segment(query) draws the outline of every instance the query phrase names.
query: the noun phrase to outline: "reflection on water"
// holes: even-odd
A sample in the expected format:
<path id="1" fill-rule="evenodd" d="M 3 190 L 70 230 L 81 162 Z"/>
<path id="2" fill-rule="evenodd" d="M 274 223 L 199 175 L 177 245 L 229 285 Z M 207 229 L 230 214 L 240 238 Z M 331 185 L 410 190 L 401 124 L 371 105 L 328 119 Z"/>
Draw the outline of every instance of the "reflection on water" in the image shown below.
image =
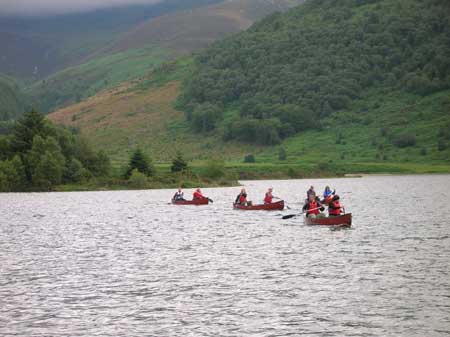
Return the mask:
<path id="1" fill-rule="evenodd" d="M 205 189 L 215 203 L 206 207 L 168 205 L 173 190 L 110 192 L 34 194 L 0 194 L 0 335 L 41 336 L 291 336 L 306 335 L 331 336 L 449 336 L 450 327 L 450 176 L 382 176 L 366 178 L 256 182 L 244 182 L 251 200 L 258 203 L 269 185 L 274 187 L 274 194 L 283 197 L 292 209 L 282 212 L 245 212 L 232 210 L 231 204 L 240 188 Z M 338 231 L 303 225 L 301 217 L 281 221 L 281 216 L 299 211 L 307 189 L 312 183 L 320 192 L 327 183 L 337 190 L 345 207 L 354 214 L 353 229 Z"/>

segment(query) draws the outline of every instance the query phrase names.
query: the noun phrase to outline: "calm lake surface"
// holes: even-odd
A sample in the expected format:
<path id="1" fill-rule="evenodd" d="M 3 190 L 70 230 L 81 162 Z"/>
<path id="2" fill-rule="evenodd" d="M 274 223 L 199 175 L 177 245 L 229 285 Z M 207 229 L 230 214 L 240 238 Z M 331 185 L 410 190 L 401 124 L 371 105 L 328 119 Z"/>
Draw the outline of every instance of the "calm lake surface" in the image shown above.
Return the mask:
<path id="1" fill-rule="evenodd" d="M 31 194 L 0 194 L 0 336 L 319 336 L 450 336 L 450 175 L 434 176 L 374 176 L 362 178 L 243 182 L 253 203 L 262 200 L 265 188 L 273 186 L 275 195 L 285 198 L 291 210 L 268 212 L 233 211 L 231 205 L 240 188 L 207 189 L 203 190 L 215 203 L 207 206 L 174 206 L 168 204 L 174 190 Z M 297 213 L 311 183 L 321 192 L 327 184 L 336 189 L 347 211 L 353 213 L 353 228 L 334 231 L 324 227 L 305 226 L 301 217 L 281 221 L 281 215 Z"/>

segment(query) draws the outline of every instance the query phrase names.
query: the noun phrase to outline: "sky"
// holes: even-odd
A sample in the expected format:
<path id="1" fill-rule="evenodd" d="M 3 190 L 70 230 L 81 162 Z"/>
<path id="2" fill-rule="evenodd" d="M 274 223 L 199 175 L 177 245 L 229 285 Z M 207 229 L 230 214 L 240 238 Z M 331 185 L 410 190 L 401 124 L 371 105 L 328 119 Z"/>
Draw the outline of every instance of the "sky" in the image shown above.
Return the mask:
<path id="1" fill-rule="evenodd" d="M 67 13 L 88 11 L 98 9 L 108 8 L 126 5 L 141 4 L 153 4 L 165 0 L 0 0 L 0 16 L 21 15 L 27 16 L 42 15 L 48 15 L 63 14 Z"/>

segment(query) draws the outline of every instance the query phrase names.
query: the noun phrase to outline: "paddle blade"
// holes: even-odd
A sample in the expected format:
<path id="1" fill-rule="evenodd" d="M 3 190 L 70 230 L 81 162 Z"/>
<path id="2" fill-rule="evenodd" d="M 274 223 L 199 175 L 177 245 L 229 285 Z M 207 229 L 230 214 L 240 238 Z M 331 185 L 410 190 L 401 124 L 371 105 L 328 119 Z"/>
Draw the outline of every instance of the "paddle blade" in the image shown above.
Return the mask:
<path id="1" fill-rule="evenodd" d="M 281 218 L 283 219 L 289 219 L 293 217 L 297 216 L 297 214 L 289 214 L 291 215 L 286 215 Z"/>
<path id="2" fill-rule="evenodd" d="M 213 200 L 209 198 L 208 199 L 210 203 L 213 203 Z"/>

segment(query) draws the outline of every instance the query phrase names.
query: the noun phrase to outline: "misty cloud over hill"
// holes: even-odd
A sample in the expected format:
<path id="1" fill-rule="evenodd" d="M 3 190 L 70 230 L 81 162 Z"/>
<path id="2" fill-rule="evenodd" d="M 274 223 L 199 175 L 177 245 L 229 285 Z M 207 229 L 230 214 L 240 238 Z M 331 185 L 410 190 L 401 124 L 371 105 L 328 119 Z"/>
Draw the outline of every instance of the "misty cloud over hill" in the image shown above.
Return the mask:
<path id="1" fill-rule="evenodd" d="M 22 16 L 51 15 L 63 14 L 77 12 L 82 12 L 107 8 L 134 5 L 142 5 L 153 4 L 165 1 L 167 0 L 2 0 L 0 4 L 0 16 L 13 16 L 17 15 Z"/>

